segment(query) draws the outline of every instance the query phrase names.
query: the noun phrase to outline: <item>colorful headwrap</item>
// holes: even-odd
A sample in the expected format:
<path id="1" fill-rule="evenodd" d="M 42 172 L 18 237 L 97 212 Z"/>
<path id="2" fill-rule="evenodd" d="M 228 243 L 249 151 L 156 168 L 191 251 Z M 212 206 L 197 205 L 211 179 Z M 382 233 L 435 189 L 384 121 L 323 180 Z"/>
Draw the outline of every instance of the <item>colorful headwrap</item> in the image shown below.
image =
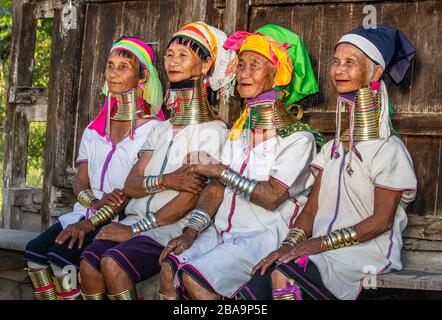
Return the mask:
<path id="1" fill-rule="evenodd" d="M 152 112 L 156 115 L 160 112 L 163 101 L 163 90 L 156 68 L 152 63 L 154 59 L 154 51 L 149 45 L 138 39 L 134 38 L 126 38 L 114 44 L 109 52 L 111 53 L 116 50 L 124 50 L 130 52 L 136 57 L 143 67 L 149 71 L 149 76 L 144 85 L 143 100 L 149 104 Z M 102 92 L 106 95 L 108 94 L 107 81 Z"/>
<path id="2" fill-rule="evenodd" d="M 149 108 L 149 110 L 153 115 L 158 117 L 162 120 L 164 120 L 164 115 L 161 109 L 163 101 L 163 89 L 156 69 L 151 62 L 154 60 L 154 51 L 150 46 L 138 39 L 134 38 L 127 38 L 115 43 L 111 48 L 110 53 L 116 50 L 124 50 L 132 53 L 138 60 L 143 67 L 149 71 L 149 76 L 143 84 L 143 89 L 142 99 L 139 103 L 140 106 Z M 106 136 L 107 118 L 107 108 L 113 109 L 115 103 L 115 99 L 108 100 L 109 91 L 107 81 L 105 81 L 102 89 L 102 93 L 107 96 L 100 112 L 87 128 L 95 130 L 102 136 Z M 147 102 L 149 106 L 145 106 Z"/>
<path id="3" fill-rule="evenodd" d="M 215 91 L 221 90 L 221 94 L 227 103 L 228 98 L 233 95 L 235 74 L 233 72 L 228 74 L 227 72 L 227 68 L 229 64 L 236 56 L 235 52 L 224 49 L 222 45 L 227 40 L 227 35 L 222 31 L 201 21 L 197 21 L 186 25 L 174 34 L 173 37 L 190 38 L 209 56 L 213 59 L 213 66 L 209 75 L 208 76 L 209 86 Z"/>
<path id="4" fill-rule="evenodd" d="M 284 101 L 286 105 L 290 105 L 300 100 L 308 95 L 318 92 L 318 87 L 310 60 L 308 54 L 300 37 L 290 30 L 280 26 L 272 24 L 268 24 L 258 29 L 253 33 L 245 32 L 244 31 L 236 32 L 229 37 L 224 44 L 224 48 L 240 52 L 249 51 L 256 52 L 265 57 L 275 66 L 276 72 L 274 86 L 276 90 L 281 89 L 285 92 L 285 96 Z"/>

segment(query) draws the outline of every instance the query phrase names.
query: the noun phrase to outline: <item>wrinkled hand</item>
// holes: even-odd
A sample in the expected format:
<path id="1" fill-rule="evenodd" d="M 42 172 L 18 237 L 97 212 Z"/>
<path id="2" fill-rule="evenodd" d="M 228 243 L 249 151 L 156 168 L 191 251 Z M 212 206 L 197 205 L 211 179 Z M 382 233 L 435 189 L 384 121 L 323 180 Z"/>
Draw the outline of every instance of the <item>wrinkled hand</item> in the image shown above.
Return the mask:
<path id="1" fill-rule="evenodd" d="M 192 152 L 187 155 L 186 162 L 190 164 L 192 173 L 207 177 L 219 178 L 222 172 L 225 168 L 225 166 L 210 155 L 202 150 L 198 152 Z"/>
<path id="2" fill-rule="evenodd" d="M 291 250 L 295 247 L 288 245 L 283 245 L 283 246 L 276 250 L 272 252 L 260 261 L 252 270 L 252 275 L 254 275 L 257 271 L 261 269 L 261 275 L 264 275 L 268 268 L 277 261 L 283 256 L 284 256 L 291 252 Z"/>
<path id="3" fill-rule="evenodd" d="M 322 252 L 321 244 L 323 240 L 320 238 L 311 238 L 307 240 L 296 246 L 285 245 L 269 254 L 269 255 L 260 261 L 252 270 L 252 275 L 261 269 L 261 275 L 264 275 L 267 270 L 272 264 L 277 263 L 287 263 L 293 260 L 296 260 L 302 257 L 307 256 L 314 255 Z"/>
<path id="4" fill-rule="evenodd" d="M 171 173 L 163 175 L 163 185 L 166 189 L 170 189 L 175 190 L 179 192 L 187 192 L 195 194 L 200 194 L 203 190 L 205 186 L 205 178 L 193 173 L 190 165 L 185 165 Z"/>
<path id="5" fill-rule="evenodd" d="M 123 194 L 122 190 L 118 189 L 114 189 L 111 193 L 105 194 L 103 196 L 101 200 L 96 200 L 98 201 L 93 202 L 92 206 L 97 210 L 101 209 L 104 205 L 108 205 L 110 206 L 117 211 L 119 211 L 127 199 L 127 196 Z"/>
<path id="6" fill-rule="evenodd" d="M 311 238 L 307 240 L 292 248 L 290 252 L 280 257 L 278 261 L 280 263 L 286 263 L 295 259 L 297 260 L 302 257 L 307 256 L 314 255 L 322 252 L 322 240 L 321 236 L 316 238 Z"/>
<path id="7" fill-rule="evenodd" d="M 55 241 L 57 244 L 62 245 L 66 240 L 71 239 L 68 246 L 69 249 L 72 249 L 74 244 L 78 239 L 78 248 L 81 249 L 84 243 L 84 239 L 86 235 L 90 232 L 95 230 L 94 225 L 88 220 L 82 220 L 74 224 L 68 225 L 57 237 Z"/>
<path id="8" fill-rule="evenodd" d="M 191 228 L 187 228 L 183 233 L 182 235 L 175 238 L 170 241 L 169 242 L 161 254 L 160 259 L 159 257 L 159 262 L 162 263 L 167 256 L 173 251 L 175 255 L 179 255 L 180 254 L 187 249 L 191 247 L 198 235 L 197 231 Z"/>
<path id="9" fill-rule="evenodd" d="M 124 242 L 128 240 L 134 235 L 131 227 L 120 223 L 110 223 L 102 228 L 98 234 L 96 236 L 94 240 L 107 240 L 115 242 L 120 243 Z"/>

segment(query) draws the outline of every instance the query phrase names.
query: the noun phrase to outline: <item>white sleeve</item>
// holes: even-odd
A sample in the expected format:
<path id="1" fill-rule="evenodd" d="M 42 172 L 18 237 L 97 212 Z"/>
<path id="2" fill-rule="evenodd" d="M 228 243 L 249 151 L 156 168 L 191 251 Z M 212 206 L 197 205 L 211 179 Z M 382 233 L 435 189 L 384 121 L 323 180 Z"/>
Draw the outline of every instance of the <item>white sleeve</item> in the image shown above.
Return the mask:
<path id="1" fill-rule="evenodd" d="M 328 160 L 330 160 L 331 156 L 331 149 L 334 141 L 332 140 L 322 146 L 321 150 L 319 151 L 310 164 L 312 170 L 315 176 L 316 176 L 318 172 L 318 168 L 320 170 L 324 169 L 325 166 Z"/>
<path id="2" fill-rule="evenodd" d="M 232 145 L 234 142 L 228 139 L 227 139 L 223 146 L 220 161 L 221 163 L 229 166 L 231 163 Z"/>
<path id="3" fill-rule="evenodd" d="M 198 151 L 202 151 L 206 152 L 214 158 L 215 160 L 220 161 L 224 144 L 225 144 L 227 137 L 228 130 L 225 124 L 221 122 L 215 126 L 205 126 L 198 130 L 197 136 L 198 142 Z"/>
<path id="4" fill-rule="evenodd" d="M 153 151 L 155 150 L 155 146 L 158 139 L 157 138 L 159 130 L 159 129 L 161 126 L 161 124 L 157 124 L 154 128 L 153 127 L 149 134 L 146 138 L 146 140 L 142 146 L 138 153 L 140 154 L 140 153 L 148 151 Z"/>
<path id="5" fill-rule="evenodd" d="M 315 141 L 312 134 L 305 132 L 299 132 L 282 139 L 280 146 L 277 148 L 280 150 L 270 171 L 270 176 L 277 180 L 282 185 L 290 189 L 290 195 L 296 195 L 304 191 L 308 187 L 306 184 L 310 174 L 309 165 L 315 155 L 316 151 Z"/>
<path id="6" fill-rule="evenodd" d="M 402 200 L 406 203 L 410 202 L 415 199 L 417 185 L 417 181 L 411 157 L 404 144 L 399 139 L 389 138 L 391 139 L 382 146 L 373 159 L 370 168 L 372 180 L 376 186 L 392 190 L 403 191 L 402 196 Z"/>
<path id="7" fill-rule="evenodd" d="M 86 129 L 83 133 L 80 144 L 79 149 L 78 156 L 76 162 L 78 164 L 84 162 L 88 162 L 89 158 L 89 150 L 91 142 L 90 130 Z"/>

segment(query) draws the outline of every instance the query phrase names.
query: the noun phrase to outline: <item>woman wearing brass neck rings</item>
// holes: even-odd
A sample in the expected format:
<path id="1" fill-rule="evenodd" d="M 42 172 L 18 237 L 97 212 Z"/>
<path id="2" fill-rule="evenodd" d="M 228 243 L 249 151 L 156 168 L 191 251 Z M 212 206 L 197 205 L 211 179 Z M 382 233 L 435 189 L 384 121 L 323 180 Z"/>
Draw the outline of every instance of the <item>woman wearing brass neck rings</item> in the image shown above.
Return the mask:
<path id="1" fill-rule="evenodd" d="M 126 177 L 138 157 L 138 152 L 153 129 L 160 121 L 155 117 L 160 110 L 163 98 L 163 91 L 155 68 L 152 64 L 154 53 L 150 46 L 136 38 L 123 37 L 113 45 L 107 60 L 104 76 L 106 81 L 103 89 L 106 99 L 100 113 L 85 130 L 81 139 L 77 161 L 79 165 L 73 186 L 73 190 L 78 200 L 72 212 L 59 217 L 60 222 L 52 226 L 26 245 L 25 258 L 30 269 L 29 274 L 35 289 L 35 298 L 40 299 L 78 299 L 80 294 L 79 286 L 74 286 L 76 275 L 65 273 L 62 269 L 69 264 L 79 269 L 80 255 L 93 239 L 100 229 L 112 219 L 117 220 L 117 213 L 124 205 L 127 198 L 122 191 Z"/>
<path id="2" fill-rule="evenodd" d="M 362 25 L 342 37 L 336 46 L 330 71 L 332 81 L 339 95 L 336 108 L 337 118 L 335 139 L 327 143 L 311 164 L 315 180 L 308 202 L 280 247 L 255 266 L 253 279 L 240 292 L 246 299 L 270 299 L 287 300 L 316 299 L 356 299 L 362 289 L 364 278 L 402 268 L 401 257 L 402 238 L 401 234 L 408 222 L 404 208 L 414 199 L 416 192 L 416 179 L 411 158 L 403 142 L 395 134 L 390 122 L 388 95 L 382 76 L 388 73 L 396 83 L 401 82 L 410 66 L 410 62 L 415 54 L 415 49 L 405 36 L 395 28 L 379 25 L 374 29 L 365 29 Z M 341 114 L 345 107 L 348 114 L 345 121 L 341 120 Z"/>
<path id="3" fill-rule="evenodd" d="M 185 224 L 187 213 L 194 207 L 205 184 L 204 178 L 191 172 L 188 165 L 184 164 L 188 153 L 202 151 L 218 160 L 223 143 L 227 136 L 227 128 L 225 123 L 217 118 L 209 103 L 206 90 L 208 86 L 225 96 L 229 93 L 223 91 L 234 77 L 226 77 L 227 58 L 235 55 L 223 49 L 221 45 L 227 36 L 217 29 L 200 22 L 194 22 L 184 27 L 175 33 L 166 50 L 164 64 L 170 84 L 165 101 L 172 113 L 171 119 L 163 122 L 154 130 L 145 143 L 140 159 L 133 168 L 126 181 L 124 191 L 133 198 L 128 204 L 125 211 L 127 217 L 123 221 L 109 225 L 97 237 L 95 242 L 89 246 L 82 256 L 81 266 L 82 290 L 84 299 L 102 299 L 106 297 L 113 300 L 136 299 L 135 284 L 152 276 L 160 271 L 158 260 L 162 250 L 169 240 L 180 233 Z"/>

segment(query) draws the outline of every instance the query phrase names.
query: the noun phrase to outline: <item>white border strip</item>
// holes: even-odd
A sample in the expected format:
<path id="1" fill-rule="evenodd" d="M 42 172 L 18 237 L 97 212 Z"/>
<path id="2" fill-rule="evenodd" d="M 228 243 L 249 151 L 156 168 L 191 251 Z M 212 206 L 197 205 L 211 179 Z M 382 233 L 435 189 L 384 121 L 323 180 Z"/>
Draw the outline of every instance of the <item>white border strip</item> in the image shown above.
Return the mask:
<path id="1" fill-rule="evenodd" d="M 375 45 L 367 39 L 359 35 L 353 34 L 345 34 L 338 42 L 338 44 L 343 43 L 349 43 L 354 45 L 364 52 L 366 54 L 373 60 L 378 63 L 385 69 L 385 62 L 383 56 Z"/>

